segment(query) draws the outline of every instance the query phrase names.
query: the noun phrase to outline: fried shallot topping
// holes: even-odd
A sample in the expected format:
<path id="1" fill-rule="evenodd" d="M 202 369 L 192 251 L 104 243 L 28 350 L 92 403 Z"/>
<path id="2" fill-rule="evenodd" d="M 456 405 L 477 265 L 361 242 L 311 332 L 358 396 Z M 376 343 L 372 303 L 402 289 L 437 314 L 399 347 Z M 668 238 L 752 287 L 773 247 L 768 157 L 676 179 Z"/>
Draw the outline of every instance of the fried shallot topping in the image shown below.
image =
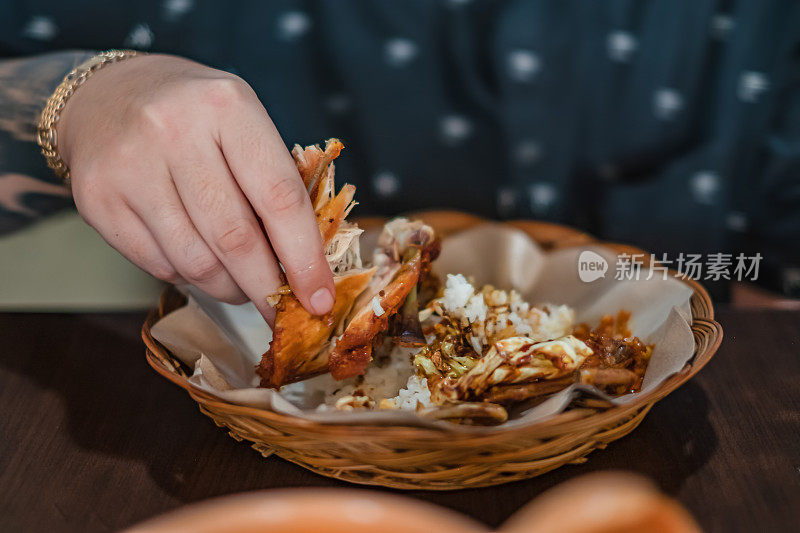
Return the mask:
<path id="1" fill-rule="evenodd" d="M 433 403 L 442 406 L 470 402 L 472 412 L 477 404 L 507 406 L 524 401 L 540 400 L 575 383 L 591 384 L 610 395 L 615 396 L 639 391 L 653 348 L 631 334 L 628 325 L 629 313 L 623 312 L 603 317 L 598 326 L 592 330 L 586 323 L 574 326 L 570 334 L 550 340 L 540 341 L 516 334 L 511 328 L 510 336 L 504 335 L 488 344 L 476 343 L 473 323 L 464 320 L 460 313 L 447 312 L 440 305 L 436 310 L 441 318 L 425 328 L 425 332 L 430 342 L 415 355 L 414 363 L 419 375 L 426 376 Z M 438 306 L 435 299 L 430 305 Z M 502 294 L 493 299 L 502 299 Z"/>

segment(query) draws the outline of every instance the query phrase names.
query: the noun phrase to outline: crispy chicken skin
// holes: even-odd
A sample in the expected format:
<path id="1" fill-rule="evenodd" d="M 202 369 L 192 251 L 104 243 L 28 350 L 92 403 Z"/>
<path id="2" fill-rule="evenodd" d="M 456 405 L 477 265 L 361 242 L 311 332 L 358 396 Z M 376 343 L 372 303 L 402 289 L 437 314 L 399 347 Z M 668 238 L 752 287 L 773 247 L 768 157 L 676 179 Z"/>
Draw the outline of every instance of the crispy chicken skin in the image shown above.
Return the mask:
<path id="1" fill-rule="evenodd" d="M 343 379 L 361 374 L 371 360 L 371 341 L 380 333 L 388 329 L 388 318 L 395 314 L 411 290 L 418 282 L 421 269 L 422 255 L 418 250 L 412 259 L 403 265 L 389 284 L 382 290 L 383 296 L 376 296 L 379 306 L 384 311 L 379 317 L 375 313 L 372 305 L 365 305 L 358 310 L 339 339 L 330 355 L 329 366 L 331 373 L 335 379 Z"/>
<path id="2" fill-rule="evenodd" d="M 343 334 L 337 339 L 329 359 L 329 368 L 334 379 L 343 379 L 361 374 L 372 359 L 372 342 L 389 330 L 389 319 L 397 314 L 411 292 L 430 269 L 430 264 L 440 253 L 440 242 L 430 227 L 419 221 L 411 221 L 398 217 L 386 224 L 379 239 L 375 259 L 378 271 L 369 287 L 358 299 Z M 419 310 L 415 307 L 411 313 L 416 317 Z"/>
<path id="3" fill-rule="evenodd" d="M 387 224 L 380 238 L 374 268 L 362 268 L 359 245 L 360 228 L 344 220 L 354 205 L 355 187 L 346 183 L 339 192 L 335 192 L 333 160 L 338 156 L 344 145 L 336 139 L 327 140 L 324 150 L 316 145 L 303 148 L 295 146 L 292 153 L 313 205 L 329 265 L 333 273 L 336 292 L 333 309 L 325 316 L 314 316 L 307 312 L 286 285 L 269 301 L 277 310 L 272 344 L 255 370 L 261 378 L 261 386 L 279 388 L 283 385 L 329 371 L 337 380 L 361 374 L 372 358 L 372 347 L 388 329 L 390 318 L 397 313 L 422 276 L 429 271 L 429 264 L 438 255 L 439 243 L 430 227 L 418 221 L 395 219 Z"/>
<path id="4" fill-rule="evenodd" d="M 345 185 L 337 195 L 335 191 L 333 161 L 344 147 L 338 139 L 329 139 L 323 151 L 318 145 L 305 147 L 295 146 L 292 152 L 299 172 L 308 191 L 320 230 L 331 270 L 338 273 L 334 276 L 335 296 L 333 309 L 324 316 L 314 316 L 306 311 L 288 287 L 283 287 L 271 302 L 276 308 L 276 318 L 272 344 L 256 369 L 262 386 L 278 388 L 283 385 L 327 371 L 328 344 L 335 329 L 341 325 L 359 294 L 366 288 L 376 269 L 362 269 L 358 255 L 357 238 L 360 232 L 343 221 L 354 205 L 353 196 L 356 187 Z M 354 248 L 355 254 L 347 253 Z"/>
<path id="5" fill-rule="evenodd" d="M 355 297 L 365 289 L 374 273 L 374 268 L 353 274 L 334 278 L 336 293 L 333 309 L 323 316 L 317 316 L 307 313 L 293 294 L 283 295 L 276 307 L 277 315 L 272 344 L 257 368 L 258 373 L 262 378 L 262 386 L 278 388 L 284 384 L 327 372 L 329 350 L 325 349 L 332 334 L 350 310 Z"/>

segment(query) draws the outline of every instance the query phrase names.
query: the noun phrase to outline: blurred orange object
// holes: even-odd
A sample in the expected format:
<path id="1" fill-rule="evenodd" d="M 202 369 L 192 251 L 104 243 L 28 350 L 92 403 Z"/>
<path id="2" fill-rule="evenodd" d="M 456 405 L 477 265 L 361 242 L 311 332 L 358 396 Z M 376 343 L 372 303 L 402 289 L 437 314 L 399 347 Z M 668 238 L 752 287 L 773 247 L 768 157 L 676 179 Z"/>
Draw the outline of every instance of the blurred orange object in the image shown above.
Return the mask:
<path id="1" fill-rule="evenodd" d="M 489 533 L 487 527 L 459 513 L 414 499 L 367 490 L 341 489 L 286 489 L 234 495 L 192 505 L 136 526 L 126 533 L 319 533 L 354 533 L 363 532 L 404 533 Z M 513 515 L 500 529 L 499 533 L 700 533 L 700 529 L 686 510 L 678 503 L 660 493 L 652 483 L 638 475 L 614 472 L 604 472 L 584 476 L 564 483 L 542 494 Z"/>
<path id="2" fill-rule="evenodd" d="M 620 472 L 601 472 L 583 476 L 563 483 L 549 490 L 529 503 L 511 517 L 499 530 L 503 533 L 698 533 L 702 531 L 691 516 L 679 503 L 664 495 L 648 480 L 642 476 Z"/>
<path id="3" fill-rule="evenodd" d="M 351 489 L 303 489 L 299 488 L 239 494 L 192 505 L 134 527 L 127 533 L 176 533 L 180 532 L 203 533 L 341 533 L 376 532 L 387 533 L 429 533 L 433 531 L 441 533 L 485 533 L 488 529 L 479 523 L 454 511 L 406 497 L 383 494 L 375 491 Z"/>

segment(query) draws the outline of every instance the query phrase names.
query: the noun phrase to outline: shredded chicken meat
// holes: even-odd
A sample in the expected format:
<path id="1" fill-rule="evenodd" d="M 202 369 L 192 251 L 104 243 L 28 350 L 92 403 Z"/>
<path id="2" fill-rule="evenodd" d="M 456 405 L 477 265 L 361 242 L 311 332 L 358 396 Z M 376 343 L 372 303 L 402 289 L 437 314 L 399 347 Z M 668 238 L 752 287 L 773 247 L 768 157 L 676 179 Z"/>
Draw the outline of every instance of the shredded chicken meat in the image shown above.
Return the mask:
<path id="1" fill-rule="evenodd" d="M 269 299 L 277 311 L 272 343 L 255 370 L 261 377 L 262 386 L 278 388 L 283 385 L 329 371 L 337 380 L 361 374 L 372 358 L 373 345 L 379 342 L 387 332 L 395 314 L 402 309 L 417 316 L 416 284 L 428 273 L 430 263 L 438 255 L 439 242 L 431 228 L 420 221 L 395 219 L 387 223 L 379 239 L 372 266 L 365 269 L 361 258 L 360 239 L 363 230 L 344 219 L 355 205 L 354 199 L 355 187 L 346 183 L 337 194 L 335 186 L 333 161 L 344 147 L 336 138 L 327 141 L 324 150 L 316 145 L 303 148 L 295 146 L 292 153 L 310 197 L 324 245 L 326 258 L 333 274 L 336 292 L 333 309 L 325 316 L 313 316 L 304 309 L 287 285 Z M 414 295 L 407 304 L 408 294 Z"/>

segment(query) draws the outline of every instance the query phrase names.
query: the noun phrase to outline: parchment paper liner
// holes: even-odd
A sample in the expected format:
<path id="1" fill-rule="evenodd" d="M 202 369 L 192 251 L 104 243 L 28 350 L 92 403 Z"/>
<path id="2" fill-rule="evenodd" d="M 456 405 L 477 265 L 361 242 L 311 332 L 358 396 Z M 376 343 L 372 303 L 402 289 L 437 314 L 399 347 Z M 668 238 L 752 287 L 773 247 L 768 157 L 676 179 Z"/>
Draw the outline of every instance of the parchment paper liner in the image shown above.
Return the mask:
<path id="1" fill-rule="evenodd" d="M 611 399 L 592 387 L 571 386 L 532 408 L 512 413 L 509 421 L 497 428 L 531 424 L 564 410 L 576 395 L 587 394 L 606 399 L 616 404 L 626 403 L 658 386 L 662 381 L 682 368 L 693 355 L 694 341 L 689 322 L 691 318 L 689 305 L 692 289 L 674 278 L 662 279 L 660 272 L 648 280 L 646 274 L 635 280 L 614 280 L 616 254 L 601 245 L 582 246 L 545 253 L 524 232 L 496 224 L 483 224 L 444 239 L 441 257 L 433 264 L 437 274 L 458 273 L 474 277 L 477 286 L 488 283 L 504 289 L 515 288 L 531 303 L 569 304 L 576 310 L 577 322 L 596 324 L 601 316 L 625 309 L 633 314 L 629 325 L 634 335 L 655 346 L 640 393 Z M 153 326 L 152 335 L 195 372 L 188 381 L 200 389 L 230 402 L 262 408 L 319 422 L 453 426 L 450 422 L 428 420 L 408 411 L 383 410 L 346 412 L 332 411 L 317 412 L 302 383 L 284 387 L 281 392 L 258 388 L 254 368 L 271 341 L 271 332 L 253 305 L 234 306 L 218 302 L 191 288 L 187 288 L 188 304 L 164 317 Z M 585 250 L 591 250 L 602 256 L 610 266 L 604 277 L 588 283 L 578 278 L 578 255 Z M 365 235 L 365 257 L 370 257 L 369 244 L 375 236 Z"/>

